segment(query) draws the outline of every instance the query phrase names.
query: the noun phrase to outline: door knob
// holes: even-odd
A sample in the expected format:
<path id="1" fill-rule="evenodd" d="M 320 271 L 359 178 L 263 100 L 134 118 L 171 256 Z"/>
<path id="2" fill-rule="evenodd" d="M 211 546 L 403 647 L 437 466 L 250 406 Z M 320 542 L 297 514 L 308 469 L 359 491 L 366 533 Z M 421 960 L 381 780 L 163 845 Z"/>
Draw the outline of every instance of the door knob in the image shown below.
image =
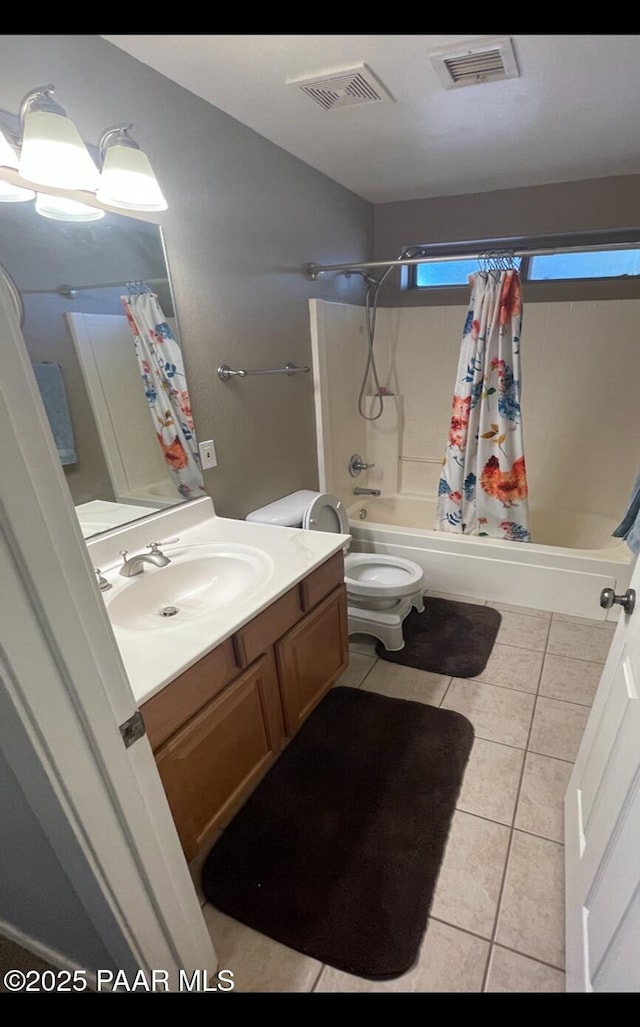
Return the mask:
<path id="1" fill-rule="evenodd" d="M 614 604 L 618 604 L 622 606 L 626 614 L 629 615 L 634 611 L 636 600 L 636 594 L 635 590 L 630 588 L 622 595 L 616 595 L 614 589 L 609 587 L 602 590 L 600 596 L 600 606 L 604 609 L 611 609 Z"/>

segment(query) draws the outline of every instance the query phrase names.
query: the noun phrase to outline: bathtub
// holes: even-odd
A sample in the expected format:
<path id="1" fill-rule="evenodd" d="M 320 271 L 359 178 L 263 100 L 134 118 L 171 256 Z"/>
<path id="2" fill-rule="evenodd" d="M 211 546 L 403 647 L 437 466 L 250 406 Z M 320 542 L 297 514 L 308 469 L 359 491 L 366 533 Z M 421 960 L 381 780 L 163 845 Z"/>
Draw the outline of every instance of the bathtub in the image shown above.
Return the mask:
<path id="1" fill-rule="evenodd" d="M 530 527 L 534 542 L 522 543 L 475 536 L 466 536 L 431 530 L 435 518 L 436 500 L 423 496 L 400 494 L 386 497 L 360 497 L 348 506 L 353 552 L 377 552 L 400 556 L 417 562 L 424 569 L 426 589 L 600 620 L 619 620 L 620 606 L 604 612 L 599 605 L 600 591 L 605 587 L 613 587 L 619 595 L 629 586 L 633 556 L 625 542 L 610 536 L 618 522 L 605 516 L 576 512 L 530 510 Z"/>

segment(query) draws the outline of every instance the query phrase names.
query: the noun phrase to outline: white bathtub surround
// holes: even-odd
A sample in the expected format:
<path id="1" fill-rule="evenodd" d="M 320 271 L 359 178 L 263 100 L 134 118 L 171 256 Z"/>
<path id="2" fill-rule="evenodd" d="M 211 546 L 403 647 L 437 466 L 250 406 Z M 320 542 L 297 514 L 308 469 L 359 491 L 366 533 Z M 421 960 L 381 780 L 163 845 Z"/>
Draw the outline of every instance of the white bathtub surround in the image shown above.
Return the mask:
<path id="1" fill-rule="evenodd" d="M 640 299 L 542 303 L 528 302 L 523 327 L 521 399 L 530 505 L 562 516 L 575 511 L 612 517 L 618 525 L 623 517 L 638 468 L 637 383 L 640 379 L 640 348 L 637 344 L 637 326 L 640 319 Z M 464 309 L 463 305 L 394 308 L 378 307 L 375 350 L 380 383 L 404 397 L 404 430 L 400 442 L 402 491 L 434 498 L 451 414 L 451 393 L 456 371 Z M 312 331 L 315 317 L 320 319 L 322 331 L 318 368 L 330 386 L 331 412 L 325 418 L 325 446 L 344 445 L 347 460 L 350 452 L 366 453 L 362 419 L 357 416 L 357 394 L 366 357 L 363 308 L 314 300 Z M 334 481 L 329 473 L 321 486 L 347 500 L 353 483 Z M 542 541 L 532 526 L 533 542 Z"/>
<path id="2" fill-rule="evenodd" d="M 470 276 L 471 296 L 462 334 L 444 461 L 438 487 L 437 509 L 434 528 L 445 532 L 530 542 L 527 488 L 520 399 L 520 335 L 522 319 L 522 298 L 518 271 L 511 269 L 482 271 Z"/>
<path id="3" fill-rule="evenodd" d="M 141 704 L 272 603 L 318 566 L 349 543 L 349 535 L 321 532 L 310 532 L 218 517 L 210 498 L 204 497 L 158 513 L 144 522 L 125 526 L 87 542 L 92 561 L 114 587 L 103 594 L 107 605 L 132 582 L 118 573 L 123 560 L 119 550 L 126 549 L 130 555 L 143 551 L 148 543 L 178 537 L 178 541 L 161 546 L 168 557 L 174 552 L 211 543 L 239 543 L 262 550 L 271 558 L 272 572 L 268 580 L 260 583 L 252 593 L 231 601 L 212 612 L 205 618 L 166 622 L 166 629 L 151 632 L 112 626 L 136 701 Z M 144 575 L 162 575 L 164 569 L 151 566 L 145 569 Z"/>
<path id="4" fill-rule="evenodd" d="M 400 488 L 400 445 L 403 433 L 404 404 L 402 395 L 390 394 L 384 396 L 382 414 L 374 420 L 365 422 L 365 446 L 366 462 L 373 465 L 367 473 L 367 487 L 380 489 L 385 494 L 396 494 Z M 368 416 L 378 411 L 378 397 L 366 396 L 363 404 Z"/>
<path id="5" fill-rule="evenodd" d="M 525 544 L 497 539 L 447 534 L 424 527 L 433 523 L 435 501 L 424 497 L 399 495 L 387 497 L 358 497 L 349 508 L 353 552 L 376 552 L 405 558 L 417 563 L 424 569 L 424 584 L 427 591 L 451 593 L 530 608 L 589 618 L 602 623 L 619 619 L 619 607 L 604 612 L 598 604 L 601 588 L 614 587 L 617 593 L 625 592 L 630 579 L 632 555 L 623 541 L 611 538 L 614 519 L 583 514 L 550 517 L 531 508 L 531 523 L 541 539 L 548 530 L 550 542 Z"/>

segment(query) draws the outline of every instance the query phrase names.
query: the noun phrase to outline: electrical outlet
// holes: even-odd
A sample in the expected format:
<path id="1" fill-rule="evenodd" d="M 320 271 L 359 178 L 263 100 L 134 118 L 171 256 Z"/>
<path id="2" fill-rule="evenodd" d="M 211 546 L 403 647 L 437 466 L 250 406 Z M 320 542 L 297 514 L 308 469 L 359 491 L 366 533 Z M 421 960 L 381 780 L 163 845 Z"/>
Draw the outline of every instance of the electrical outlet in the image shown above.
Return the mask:
<path id="1" fill-rule="evenodd" d="M 203 442 L 199 443 L 199 451 L 201 460 L 202 470 L 217 467 L 217 458 L 213 440 L 208 440 Z"/>

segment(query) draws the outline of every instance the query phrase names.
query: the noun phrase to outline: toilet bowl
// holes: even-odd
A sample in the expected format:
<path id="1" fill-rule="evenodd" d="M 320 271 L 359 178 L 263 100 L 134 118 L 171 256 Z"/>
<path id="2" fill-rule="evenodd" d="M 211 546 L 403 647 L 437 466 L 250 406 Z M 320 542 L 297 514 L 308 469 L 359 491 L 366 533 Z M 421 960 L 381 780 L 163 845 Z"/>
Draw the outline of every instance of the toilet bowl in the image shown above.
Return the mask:
<path id="1" fill-rule="evenodd" d="M 345 584 L 347 595 L 349 634 L 362 633 L 372 635 L 380 640 L 387 650 L 396 651 L 404 647 L 402 624 L 412 607 L 421 613 L 424 609 L 423 596 L 424 586 L 422 568 L 417 564 L 403 558 L 374 553 L 354 553 L 345 556 Z M 300 490 L 245 515 L 247 521 L 346 534 L 350 534 L 348 517 L 343 505 L 333 494 Z"/>

